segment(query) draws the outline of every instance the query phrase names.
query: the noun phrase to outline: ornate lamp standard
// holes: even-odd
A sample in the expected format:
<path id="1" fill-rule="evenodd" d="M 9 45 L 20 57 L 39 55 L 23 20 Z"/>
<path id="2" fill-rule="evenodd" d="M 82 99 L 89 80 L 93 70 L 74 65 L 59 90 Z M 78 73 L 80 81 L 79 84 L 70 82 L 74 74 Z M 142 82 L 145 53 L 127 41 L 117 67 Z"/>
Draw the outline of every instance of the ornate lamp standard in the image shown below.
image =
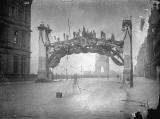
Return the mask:
<path id="1" fill-rule="evenodd" d="M 133 64 L 132 51 L 132 18 L 130 15 L 130 18 L 125 18 L 122 23 L 122 31 L 124 31 L 126 35 L 125 36 L 128 34 L 130 39 L 130 47 L 131 45 L 130 51 L 130 56 L 131 54 L 130 58 L 131 56 L 130 67 L 130 86 L 132 89 L 133 85 Z"/>

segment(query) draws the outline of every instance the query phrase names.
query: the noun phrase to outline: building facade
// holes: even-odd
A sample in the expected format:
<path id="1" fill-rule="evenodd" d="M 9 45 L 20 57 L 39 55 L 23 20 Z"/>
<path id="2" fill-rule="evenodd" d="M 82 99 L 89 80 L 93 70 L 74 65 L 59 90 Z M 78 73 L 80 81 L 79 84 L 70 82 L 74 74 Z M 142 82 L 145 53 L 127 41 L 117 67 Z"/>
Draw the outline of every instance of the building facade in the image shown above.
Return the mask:
<path id="1" fill-rule="evenodd" d="M 0 73 L 4 76 L 8 78 L 21 78 L 30 73 L 30 55 L 31 53 L 30 49 L 31 29 L 31 8 L 32 0 L 1 0 L 0 3 Z"/>
<path id="2" fill-rule="evenodd" d="M 137 63 L 135 67 L 134 72 L 136 75 L 136 76 L 143 77 L 149 77 L 149 66 L 148 68 L 149 60 L 149 56 L 148 58 L 149 54 L 147 51 L 148 47 L 147 40 L 146 38 L 140 48 L 139 52 L 138 53 L 137 59 Z"/>
<path id="3" fill-rule="evenodd" d="M 147 38 L 147 42 L 148 46 L 147 51 L 149 54 L 149 61 L 148 65 L 149 69 L 149 77 L 154 79 L 158 77 L 156 76 L 159 75 L 160 67 L 159 69 L 160 65 L 160 46 L 159 48 L 160 44 L 160 26 L 159 28 L 160 24 L 160 0 L 153 0 L 152 3 L 151 16 L 150 14 L 149 21 L 149 26 Z"/>
<path id="4" fill-rule="evenodd" d="M 136 75 L 141 76 L 148 77 L 146 78 L 156 79 L 159 74 L 160 70 L 160 46 L 160 26 L 160 0 L 152 0 L 152 4 L 151 13 L 149 19 L 149 27 L 147 37 L 141 47 L 139 51 L 139 53 L 137 57 L 137 65 L 135 67 L 135 71 Z"/>

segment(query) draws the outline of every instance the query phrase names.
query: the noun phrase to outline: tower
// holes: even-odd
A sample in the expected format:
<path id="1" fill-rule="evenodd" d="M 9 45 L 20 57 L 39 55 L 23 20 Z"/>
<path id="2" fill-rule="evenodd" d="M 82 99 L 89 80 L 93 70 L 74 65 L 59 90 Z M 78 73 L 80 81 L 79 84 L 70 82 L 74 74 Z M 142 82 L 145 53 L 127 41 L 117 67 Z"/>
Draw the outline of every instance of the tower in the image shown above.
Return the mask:
<path id="1" fill-rule="evenodd" d="M 107 76 L 108 78 L 109 74 L 109 57 L 101 55 L 98 55 L 97 53 L 96 58 L 95 67 L 95 71 L 96 75 L 100 75 Z"/>
<path id="2" fill-rule="evenodd" d="M 49 72 L 48 57 L 48 47 L 50 43 L 49 38 L 48 40 L 48 36 L 51 31 L 52 30 L 48 27 L 46 27 L 43 23 L 38 27 L 39 33 L 39 42 L 38 40 L 39 46 L 39 52 L 38 67 L 38 79 L 48 80 L 49 78 Z"/>
<path id="3" fill-rule="evenodd" d="M 124 80 L 129 80 L 130 76 L 130 66 L 131 68 L 130 64 L 131 60 L 130 57 L 132 57 L 128 54 L 124 55 L 124 64 L 123 77 Z"/>

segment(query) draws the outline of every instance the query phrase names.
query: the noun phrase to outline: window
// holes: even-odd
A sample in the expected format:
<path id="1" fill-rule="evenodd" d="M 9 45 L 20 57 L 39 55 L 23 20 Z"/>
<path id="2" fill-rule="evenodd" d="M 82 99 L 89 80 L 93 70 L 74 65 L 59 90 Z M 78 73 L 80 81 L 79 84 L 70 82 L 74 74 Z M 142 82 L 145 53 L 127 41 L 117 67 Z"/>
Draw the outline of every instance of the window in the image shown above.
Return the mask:
<path id="1" fill-rule="evenodd" d="M 26 6 L 24 10 L 24 14 L 25 20 L 27 23 L 29 19 L 29 7 Z"/>
<path id="2" fill-rule="evenodd" d="M 26 65 L 26 58 L 27 57 L 23 56 L 21 58 L 21 73 L 24 74 L 25 74 L 26 70 L 25 71 Z"/>
<path id="3" fill-rule="evenodd" d="M 22 35 L 22 45 L 20 46 L 25 47 L 26 46 L 25 39 L 25 32 L 23 30 Z"/>
<path id="4" fill-rule="evenodd" d="M 11 18 L 12 14 L 12 7 L 9 7 L 9 15 Z"/>
<path id="5" fill-rule="evenodd" d="M 22 19 L 23 13 L 23 7 L 20 6 L 16 9 L 18 9 L 17 12 L 18 12 L 18 16 Z"/>
<path id="6" fill-rule="evenodd" d="M 14 37 L 13 41 L 14 43 L 18 43 L 18 31 L 15 31 L 14 33 Z"/>
<path id="7" fill-rule="evenodd" d="M 11 8 L 11 16 L 15 16 L 16 12 L 16 9 L 13 5 Z"/>
<path id="8" fill-rule="evenodd" d="M 17 10 L 15 6 L 11 6 L 9 9 L 9 16 L 14 17 L 18 16 L 17 15 Z"/>
<path id="9" fill-rule="evenodd" d="M 21 74 L 24 74 L 24 66 L 25 68 L 24 63 L 24 57 L 22 55 L 21 60 Z"/>
<path id="10" fill-rule="evenodd" d="M 16 75 L 18 72 L 18 56 L 14 56 L 13 61 L 13 71 Z"/>
<path id="11" fill-rule="evenodd" d="M 25 8 L 24 13 L 24 17 L 26 21 L 28 17 L 27 16 L 27 8 Z"/>

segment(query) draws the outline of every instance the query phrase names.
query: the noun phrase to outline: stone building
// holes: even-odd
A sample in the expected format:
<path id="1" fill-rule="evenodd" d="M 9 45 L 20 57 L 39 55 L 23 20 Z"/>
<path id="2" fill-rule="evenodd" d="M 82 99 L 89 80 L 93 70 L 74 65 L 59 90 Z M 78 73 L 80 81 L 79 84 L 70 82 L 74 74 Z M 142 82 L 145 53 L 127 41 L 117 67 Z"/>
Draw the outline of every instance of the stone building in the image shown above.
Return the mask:
<path id="1" fill-rule="evenodd" d="M 15 77 L 16 79 L 24 77 L 25 75 L 30 73 L 30 55 L 31 53 L 30 48 L 31 28 L 31 8 L 32 0 L 1 0 L 0 3 L 0 73 L 4 76 L 8 78 L 13 78 Z"/>
<path id="2" fill-rule="evenodd" d="M 156 79 L 159 74 L 160 68 L 159 69 L 160 61 L 160 28 L 160 7 L 159 9 L 160 1 L 158 0 L 152 0 L 152 3 L 151 14 L 149 18 L 149 25 L 148 34 L 146 39 L 142 45 L 137 58 L 137 64 L 135 68 L 135 73 L 139 76 L 143 76 L 149 78 Z"/>
<path id="3" fill-rule="evenodd" d="M 160 44 L 160 26 L 159 28 L 160 24 L 160 0 L 153 0 L 152 3 L 151 16 L 150 14 L 149 21 L 149 26 L 147 38 L 148 49 L 147 51 L 149 54 L 149 61 L 148 65 L 149 69 L 149 77 L 154 79 L 159 75 L 160 67 L 159 69 L 160 63 L 160 46 L 159 48 Z"/>
<path id="4" fill-rule="evenodd" d="M 149 55 L 147 51 L 148 47 L 147 40 L 146 38 L 140 48 L 139 52 L 138 53 L 137 59 L 137 63 L 135 67 L 134 72 L 137 76 L 144 77 L 149 77 L 149 76 L 148 73 L 149 75 L 149 70 L 148 66 L 149 62 L 148 57 L 149 59 L 148 55 Z"/>

